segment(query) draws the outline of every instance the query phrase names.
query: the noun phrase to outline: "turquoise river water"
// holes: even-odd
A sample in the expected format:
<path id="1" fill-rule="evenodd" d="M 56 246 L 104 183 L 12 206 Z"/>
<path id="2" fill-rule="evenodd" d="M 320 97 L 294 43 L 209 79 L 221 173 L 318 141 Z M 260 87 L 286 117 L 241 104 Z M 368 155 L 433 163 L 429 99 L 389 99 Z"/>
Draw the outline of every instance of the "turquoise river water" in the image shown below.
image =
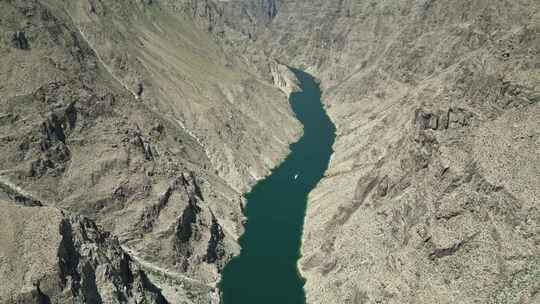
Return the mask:
<path id="1" fill-rule="evenodd" d="M 240 240 L 242 252 L 225 267 L 220 285 L 222 299 L 225 304 L 305 304 L 305 296 L 303 288 L 304 282 L 297 269 L 297 262 L 300 257 L 300 244 L 308 194 L 322 178 L 328 166 L 335 137 L 335 127 L 328 117 L 322 105 L 319 85 L 312 76 L 298 70 L 293 70 L 300 81 L 302 92 L 292 93 L 289 99 L 297 118 L 304 125 L 304 133 L 299 141 L 291 145 L 291 152 L 284 162 L 265 179 L 261 181 L 246 195 L 247 203 L 245 214 L 248 219 L 244 233 Z"/>

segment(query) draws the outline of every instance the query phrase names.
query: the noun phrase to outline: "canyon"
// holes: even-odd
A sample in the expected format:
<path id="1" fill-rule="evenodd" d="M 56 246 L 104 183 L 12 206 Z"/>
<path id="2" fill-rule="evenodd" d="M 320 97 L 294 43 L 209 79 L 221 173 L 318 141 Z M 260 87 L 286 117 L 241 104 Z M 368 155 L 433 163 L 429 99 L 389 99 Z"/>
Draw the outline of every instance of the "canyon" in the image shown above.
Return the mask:
<path id="1" fill-rule="evenodd" d="M 312 76 L 296 69 L 292 69 L 296 76 L 301 90 L 292 94 L 289 99 L 298 120 L 302 122 L 304 131 L 302 137 L 291 146 L 291 151 L 283 163 L 273 170 L 269 176 L 257 183 L 246 196 L 247 204 L 244 214 L 248 217 L 244 233 L 239 241 L 242 249 L 241 254 L 230 262 L 224 270 L 220 287 L 224 304 L 241 304 L 306 303 L 303 288 L 305 282 L 297 270 L 297 265 L 300 255 L 300 243 L 304 218 L 309 194 L 321 180 L 328 167 L 335 135 L 335 127 L 325 112 L 320 98 L 321 94 L 318 84 Z"/>
<path id="2" fill-rule="evenodd" d="M 306 303 L 537 303 L 540 299 L 540 82 L 540 4 L 534 0 L 403 0 L 310 0 L 143 0 L 116 1 L 102 0 L 17 0 L 0 2 L 0 208 L 0 278 L 14 278 L 0 289 L 0 303 L 220 303 L 218 284 L 224 266 L 241 251 L 237 241 L 244 231 L 244 194 L 283 160 L 303 131 L 286 98 L 299 87 L 289 66 L 304 70 L 318 78 L 326 110 L 337 129 L 328 171 L 308 198 L 298 269 L 305 280 Z"/>

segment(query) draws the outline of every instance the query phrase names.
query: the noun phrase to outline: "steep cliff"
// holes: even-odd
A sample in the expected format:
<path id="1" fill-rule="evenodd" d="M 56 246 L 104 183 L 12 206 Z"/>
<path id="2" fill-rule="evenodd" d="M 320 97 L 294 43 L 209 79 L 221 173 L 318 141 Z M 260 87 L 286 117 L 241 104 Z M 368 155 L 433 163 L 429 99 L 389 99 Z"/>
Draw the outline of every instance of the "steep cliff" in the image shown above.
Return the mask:
<path id="1" fill-rule="evenodd" d="M 145 272 L 139 268 L 121 248 L 119 242 L 109 234 L 100 230 L 93 221 L 83 217 L 66 213 L 51 207 L 31 207 L 19 206 L 11 202 L 0 202 L 1 211 L 0 216 L 0 271 L 4 281 L 0 289 L 0 303 L 67 303 L 71 302 L 84 303 L 150 303 L 163 304 L 168 303 L 158 288 L 149 281 Z"/>

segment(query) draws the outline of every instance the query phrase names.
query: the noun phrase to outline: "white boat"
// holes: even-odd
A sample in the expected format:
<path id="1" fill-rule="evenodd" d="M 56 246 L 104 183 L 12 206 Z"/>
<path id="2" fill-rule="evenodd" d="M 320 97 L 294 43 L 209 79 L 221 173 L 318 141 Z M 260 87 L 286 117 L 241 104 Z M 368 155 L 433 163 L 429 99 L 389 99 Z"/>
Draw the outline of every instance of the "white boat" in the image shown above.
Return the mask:
<path id="1" fill-rule="evenodd" d="M 296 174 L 294 177 L 295 181 L 299 176 L 299 174 Z"/>

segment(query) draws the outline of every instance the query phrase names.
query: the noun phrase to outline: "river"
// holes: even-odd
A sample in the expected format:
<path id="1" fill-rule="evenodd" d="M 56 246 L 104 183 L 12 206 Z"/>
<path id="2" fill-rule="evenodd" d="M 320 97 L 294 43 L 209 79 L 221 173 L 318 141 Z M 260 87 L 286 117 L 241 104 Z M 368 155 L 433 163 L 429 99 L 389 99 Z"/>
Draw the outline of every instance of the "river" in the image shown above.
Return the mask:
<path id="1" fill-rule="evenodd" d="M 220 285 L 223 304 L 305 304 L 304 281 L 297 271 L 297 262 L 300 257 L 300 249 L 303 226 L 308 194 L 322 178 L 328 166 L 335 137 L 335 127 L 328 117 L 323 107 L 319 85 L 312 76 L 302 71 L 292 69 L 300 81 L 301 92 L 292 93 L 289 100 L 296 117 L 304 125 L 304 133 L 297 143 L 291 144 L 291 152 L 282 164 L 272 171 L 268 177 L 255 185 L 250 193 L 246 195 L 247 203 L 245 214 L 248 220 L 245 228 L 245 232 L 240 239 L 242 250 L 241 254 L 226 265 Z"/>

